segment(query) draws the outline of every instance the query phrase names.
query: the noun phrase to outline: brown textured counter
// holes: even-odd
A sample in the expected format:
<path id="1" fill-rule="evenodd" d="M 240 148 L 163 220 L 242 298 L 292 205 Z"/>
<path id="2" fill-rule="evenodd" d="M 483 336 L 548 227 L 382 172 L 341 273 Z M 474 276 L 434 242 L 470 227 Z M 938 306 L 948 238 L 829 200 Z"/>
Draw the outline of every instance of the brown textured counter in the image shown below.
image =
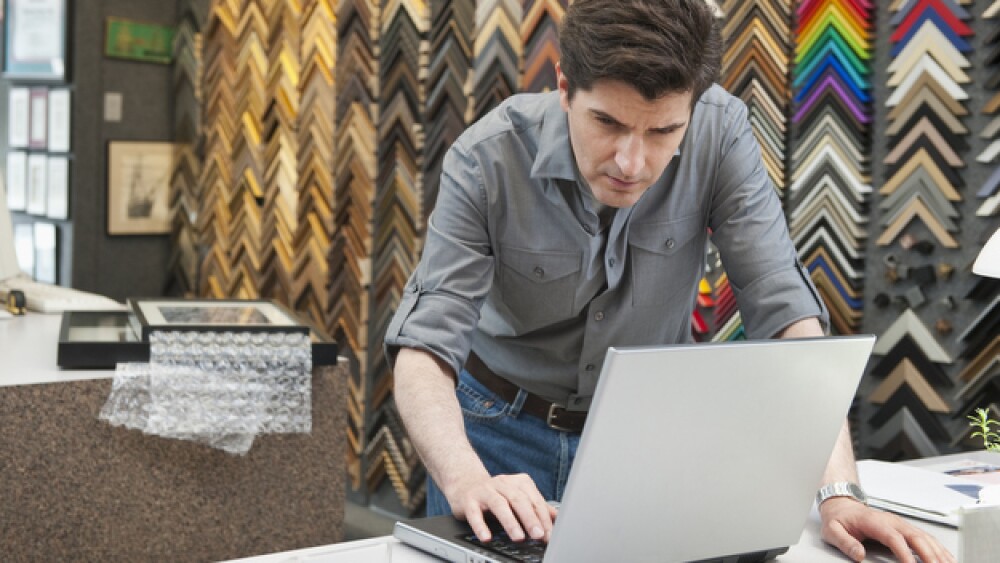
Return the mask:
<path id="1" fill-rule="evenodd" d="M 156 437 L 112 426 L 97 417 L 110 391 L 111 379 L 102 379 L 0 387 L 0 561 L 213 561 L 333 543 L 341 541 L 345 496 L 346 363 L 342 360 L 340 366 L 317 368 L 313 375 L 313 429 L 310 434 L 260 435 L 244 458 L 190 442 Z"/>

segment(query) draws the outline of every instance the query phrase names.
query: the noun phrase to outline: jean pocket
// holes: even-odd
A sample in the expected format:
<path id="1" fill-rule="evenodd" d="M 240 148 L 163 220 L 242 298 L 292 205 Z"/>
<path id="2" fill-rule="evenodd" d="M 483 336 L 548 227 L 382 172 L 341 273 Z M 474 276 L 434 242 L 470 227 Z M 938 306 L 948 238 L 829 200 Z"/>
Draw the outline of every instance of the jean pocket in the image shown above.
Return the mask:
<path id="1" fill-rule="evenodd" d="M 482 422 L 496 421 L 502 418 L 508 411 L 508 403 L 489 391 L 477 389 L 461 380 L 457 385 L 456 393 L 463 415 L 468 418 L 472 418 Z"/>

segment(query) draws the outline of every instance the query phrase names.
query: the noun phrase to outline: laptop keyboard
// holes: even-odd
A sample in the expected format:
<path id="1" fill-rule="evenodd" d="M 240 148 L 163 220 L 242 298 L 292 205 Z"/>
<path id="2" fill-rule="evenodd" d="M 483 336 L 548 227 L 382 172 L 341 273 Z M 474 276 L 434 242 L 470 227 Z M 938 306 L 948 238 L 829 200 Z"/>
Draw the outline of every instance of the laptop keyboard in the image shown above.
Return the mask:
<path id="1" fill-rule="evenodd" d="M 543 541 L 535 540 L 526 540 L 517 542 L 513 540 L 504 532 L 495 532 L 492 540 L 488 542 L 481 542 L 473 533 L 463 537 L 466 541 L 476 545 L 484 550 L 490 551 L 508 558 L 526 563 L 541 563 L 546 545 Z"/>
<path id="2" fill-rule="evenodd" d="M 547 543 L 536 540 L 514 541 L 503 531 L 498 532 L 494 531 L 494 538 L 489 542 L 482 542 L 472 533 L 462 536 L 463 539 L 485 551 L 491 552 L 509 559 L 526 563 L 542 563 Z M 788 547 L 734 555 L 726 557 L 714 558 L 697 561 L 691 563 L 761 563 L 774 560 L 778 555 L 787 552 Z"/>

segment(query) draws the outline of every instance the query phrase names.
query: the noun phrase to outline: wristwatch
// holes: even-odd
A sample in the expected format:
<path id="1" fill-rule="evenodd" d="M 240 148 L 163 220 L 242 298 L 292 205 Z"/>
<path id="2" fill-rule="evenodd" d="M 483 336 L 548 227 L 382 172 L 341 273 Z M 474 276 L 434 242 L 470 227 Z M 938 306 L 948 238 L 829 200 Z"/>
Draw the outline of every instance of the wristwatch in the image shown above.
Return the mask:
<path id="1" fill-rule="evenodd" d="M 856 483 L 844 481 L 829 483 L 821 487 L 817 493 L 816 500 L 817 508 L 826 500 L 833 497 L 849 497 L 867 506 L 868 504 L 868 498 L 864 490 Z"/>

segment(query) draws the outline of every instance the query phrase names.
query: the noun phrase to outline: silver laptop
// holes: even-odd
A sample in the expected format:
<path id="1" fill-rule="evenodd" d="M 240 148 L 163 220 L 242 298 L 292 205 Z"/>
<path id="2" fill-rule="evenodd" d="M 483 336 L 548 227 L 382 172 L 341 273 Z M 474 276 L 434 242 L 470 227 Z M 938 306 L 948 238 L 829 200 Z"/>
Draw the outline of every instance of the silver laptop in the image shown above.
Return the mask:
<path id="1" fill-rule="evenodd" d="M 875 336 L 863 335 L 789 340 L 750 341 L 609 349 L 563 500 L 544 558 L 545 562 L 584 561 L 748 561 L 772 559 L 799 540 L 824 471 L 874 345 Z M 480 545 L 465 523 L 448 516 L 398 521 L 393 534 L 401 541 L 449 561 L 532 561 L 531 545 L 505 547 L 497 540 Z"/>

